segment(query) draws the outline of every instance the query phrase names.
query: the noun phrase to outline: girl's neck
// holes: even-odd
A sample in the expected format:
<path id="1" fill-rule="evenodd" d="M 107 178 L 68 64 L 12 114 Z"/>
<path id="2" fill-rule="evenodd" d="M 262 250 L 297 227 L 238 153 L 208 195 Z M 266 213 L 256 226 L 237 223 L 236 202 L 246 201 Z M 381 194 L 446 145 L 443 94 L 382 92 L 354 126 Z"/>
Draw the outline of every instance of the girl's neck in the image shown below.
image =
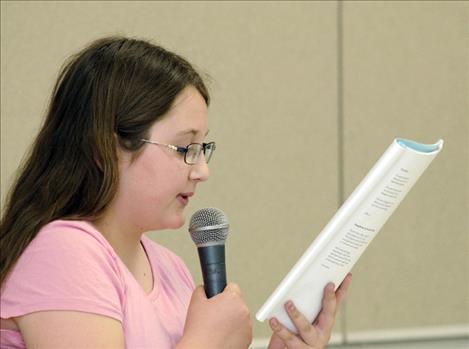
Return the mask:
<path id="1" fill-rule="evenodd" d="M 123 262 L 131 270 L 136 261 L 141 255 L 143 248 L 141 244 L 141 240 L 143 233 L 138 231 L 131 227 L 116 221 L 105 215 L 100 218 L 92 222 L 97 229 L 106 239 Z"/>

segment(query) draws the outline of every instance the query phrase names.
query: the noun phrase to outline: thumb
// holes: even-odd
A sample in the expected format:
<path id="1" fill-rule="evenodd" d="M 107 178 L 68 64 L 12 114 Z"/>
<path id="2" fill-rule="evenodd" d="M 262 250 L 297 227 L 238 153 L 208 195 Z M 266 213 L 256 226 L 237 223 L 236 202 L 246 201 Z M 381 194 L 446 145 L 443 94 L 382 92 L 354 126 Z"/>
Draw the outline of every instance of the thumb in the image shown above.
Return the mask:
<path id="1" fill-rule="evenodd" d="M 268 347 L 268 349 L 283 349 L 285 348 L 285 344 L 282 339 L 275 334 L 273 334 L 270 340 Z"/>
<path id="2" fill-rule="evenodd" d="M 226 291 L 234 293 L 240 296 L 241 296 L 241 291 L 239 285 L 230 282 L 230 283 L 227 284 L 224 291 Z"/>

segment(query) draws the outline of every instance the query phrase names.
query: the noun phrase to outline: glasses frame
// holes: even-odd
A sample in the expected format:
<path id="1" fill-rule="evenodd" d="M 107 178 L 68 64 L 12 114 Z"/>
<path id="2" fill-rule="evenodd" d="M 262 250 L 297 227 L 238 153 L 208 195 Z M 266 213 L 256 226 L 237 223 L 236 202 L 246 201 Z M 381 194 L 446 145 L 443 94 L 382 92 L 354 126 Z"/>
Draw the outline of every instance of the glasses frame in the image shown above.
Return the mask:
<path id="1" fill-rule="evenodd" d="M 175 151 L 184 155 L 184 162 L 189 165 L 196 165 L 199 160 L 201 153 L 203 152 L 205 158 L 206 150 L 211 147 L 210 157 L 205 159 L 206 163 L 210 163 L 209 162 L 212 156 L 213 152 L 216 148 L 215 142 L 203 143 L 191 143 L 185 147 L 182 147 L 170 144 L 161 143 L 156 141 L 144 139 L 140 139 L 142 142 L 155 145 L 163 146 L 170 149 Z M 200 146 L 200 150 L 198 154 L 195 162 L 189 162 L 187 159 L 187 154 L 189 151 L 190 147 L 195 145 Z"/>

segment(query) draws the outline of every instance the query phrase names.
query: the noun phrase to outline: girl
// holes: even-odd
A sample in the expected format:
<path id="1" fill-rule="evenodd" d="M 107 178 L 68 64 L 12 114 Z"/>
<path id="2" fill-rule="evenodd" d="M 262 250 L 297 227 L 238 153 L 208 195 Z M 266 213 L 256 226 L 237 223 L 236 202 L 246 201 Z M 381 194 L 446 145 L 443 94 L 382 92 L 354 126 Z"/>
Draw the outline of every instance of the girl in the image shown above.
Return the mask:
<path id="1" fill-rule="evenodd" d="M 63 69 L 55 86 L 45 122 L 7 199 L 1 223 L 1 348 L 248 348 L 252 338 L 250 316 L 237 285 L 230 283 L 222 293 L 208 301 L 201 286 L 196 288 L 186 267 L 179 257 L 145 237 L 146 231 L 181 227 L 184 223 L 184 210 L 199 184 L 209 178 L 208 163 L 215 149 L 215 142 L 204 142 L 208 132 L 207 110 L 210 99 L 202 78 L 184 58 L 146 41 L 119 37 L 99 39 L 71 58 Z M 300 331 L 296 337 L 273 318 L 270 324 L 274 332 L 269 348 L 322 348 L 329 338 L 336 310 L 350 281 L 350 276 L 335 293 L 331 284 L 325 291 L 323 309 L 315 324 L 310 324 L 291 304 L 286 308 Z"/>

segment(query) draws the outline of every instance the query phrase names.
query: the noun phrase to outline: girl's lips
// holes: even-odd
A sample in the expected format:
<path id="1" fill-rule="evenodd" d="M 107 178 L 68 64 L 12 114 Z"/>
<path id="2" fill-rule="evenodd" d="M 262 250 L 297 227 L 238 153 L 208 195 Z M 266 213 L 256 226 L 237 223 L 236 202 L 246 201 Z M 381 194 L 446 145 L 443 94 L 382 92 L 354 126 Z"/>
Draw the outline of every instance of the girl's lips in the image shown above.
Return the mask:
<path id="1" fill-rule="evenodd" d="M 177 196 L 178 201 L 184 206 L 186 206 L 188 204 L 189 200 L 190 197 L 194 195 L 193 193 L 182 193 Z"/>

